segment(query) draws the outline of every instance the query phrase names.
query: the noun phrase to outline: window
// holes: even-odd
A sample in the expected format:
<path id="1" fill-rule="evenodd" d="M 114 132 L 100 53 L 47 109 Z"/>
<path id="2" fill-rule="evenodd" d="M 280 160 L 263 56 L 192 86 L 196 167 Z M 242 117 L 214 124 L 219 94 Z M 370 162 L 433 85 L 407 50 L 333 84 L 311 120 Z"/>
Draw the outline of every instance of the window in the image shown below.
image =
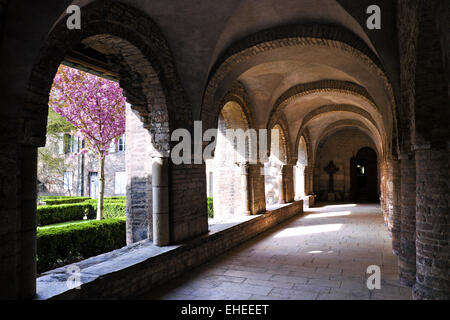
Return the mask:
<path id="1" fill-rule="evenodd" d="M 126 172 L 116 172 L 115 175 L 115 195 L 125 195 L 126 193 Z"/>
<path id="2" fill-rule="evenodd" d="M 72 190 L 73 178 L 73 172 L 71 171 L 67 171 L 65 172 L 64 173 L 64 190 L 68 190 L 68 191 Z"/>
<path id="3" fill-rule="evenodd" d="M 68 153 L 77 152 L 79 151 L 78 144 L 78 138 L 73 136 L 69 134 L 64 134 L 64 153 Z"/>
<path id="4" fill-rule="evenodd" d="M 125 151 L 125 134 L 121 136 L 118 141 L 117 150 L 120 151 Z"/>
<path id="5" fill-rule="evenodd" d="M 111 153 L 123 151 L 125 150 L 125 134 L 124 134 L 116 140 L 116 139 L 113 140 L 110 145 L 109 152 Z"/>

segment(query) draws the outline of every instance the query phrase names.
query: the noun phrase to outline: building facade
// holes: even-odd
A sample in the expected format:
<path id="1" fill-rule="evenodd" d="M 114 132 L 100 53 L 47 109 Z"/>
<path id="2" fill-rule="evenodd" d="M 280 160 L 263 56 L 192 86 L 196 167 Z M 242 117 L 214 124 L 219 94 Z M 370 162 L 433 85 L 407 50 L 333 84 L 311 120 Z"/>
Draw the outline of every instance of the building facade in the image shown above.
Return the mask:
<path id="1" fill-rule="evenodd" d="M 98 175 L 99 162 L 93 153 L 79 154 L 81 147 L 81 142 L 78 138 L 67 133 L 55 137 L 51 136 L 47 137 L 46 150 L 39 150 L 39 152 L 48 152 L 52 158 L 60 163 L 59 167 L 51 170 L 47 162 L 42 161 L 42 156 L 38 162 L 38 195 L 43 195 L 87 196 L 93 198 L 97 198 L 99 190 Z M 126 147 L 125 134 L 118 139 L 117 143 L 112 143 L 108 154 L 105 159 L 105 196 L 126 196 L 126 188 L 125 149 Z"/>

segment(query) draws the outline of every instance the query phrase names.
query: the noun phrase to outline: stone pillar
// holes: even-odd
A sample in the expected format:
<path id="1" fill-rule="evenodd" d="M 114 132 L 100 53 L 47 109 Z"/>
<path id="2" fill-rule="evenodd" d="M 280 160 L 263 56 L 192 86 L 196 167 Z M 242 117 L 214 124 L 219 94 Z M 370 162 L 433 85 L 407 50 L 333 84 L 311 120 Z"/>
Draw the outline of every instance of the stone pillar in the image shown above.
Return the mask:
<path id="1" fill-rule="evenodd" d="M 240 170 L 241 178 L 241 191 L 242 199 L 241 197 L 242 205 L 242 214 L 245 215 L 251 215 L 249 199 L 249 167 L 248 163 L 241 163 L 239 164 L 241 171 Z"/>
<path id="2" fill-rule="evenodd" d="M 401 209 L 400 248 L 398 264 L 399 270 L 399 279 L 402 284 L 412 287 L 415 282 L 416 274 L 416 227 L 415 223 L 416 207 L 416 166 L 414 154 L 401 154 Z"/>
<path id="3" fill-rule="evenodd" d="M 388 230 L 392 237 L 393 219 L 393 160 L 389 158 L 386 162 L 386 170 L 387 174 L 385 182 L 385 207 L 387 219 L 387 222 Z"/>
<path id="4" fill-rule="evenodd" d="M 155 151 L 152 142 L 152 138 L 150 132 L 144 127 L 137 113 L 127 104 L 126 109 L 126 123 L 127 145 L 125 151 L 125 164 L 127 179 L 126 202 L 126 239 L 127 245 L 146 239 L 153 239 L 152 228 L 152 165 L 151 158 Z"/>
<path id="5" fill-rule="evenodd" d="M 33 146 L 22 146 L 21 151 L 22 162 L 21 164 L 20 179 L 21 183 L 20 188 L 20 204 L 21 208 L 20 227 L 20 235 L 18 239 L 20 239 L 20 268 L 17 270 L 19 279 L 19 298 L 24 299 L 30 299 L 36 294 L 36 254 L 37 250 L 36 241 L 36 229 L 37 225 L 36 218 L 37 188 L 37 147 Z"/>
<path id="6" fill-rule="evenodd" d="M 304 189 L 305 195 L 309 195 L 313 192 L 312 191 L 310 187 L 310 166 L 306 165 L 305 167 L 304 165 L 304 176 L 305 184 Z"/>
<path id="7" fill-rule="evenodd" d="M 387 192 L 387 187 L 388 173 L 387 166 L 386 162 L 382 162 L 381 167 L 381 200 L 380 198 L 381 204 L 381 209 L 383 214 L 384 222 L 385 226 L 388 226 L 388 217 L 389 213 L 388 209 Z"/>
<path id="8" fill-rule="evenodd" d="M 248 164 L 249 195 L 249 199 L 250 207 L 251 214 L 258 214 L 266 210 L 265 186 L 264 171 L 264 167 L 263 163 L 258 163 L 256 164 Z"/>
<path id="9" fill-rule="evenodd" d="M 293 189 L 293 165 L 289 164 L 285 164 L 282 168 L 282 199 L 281 203 L 286 203 L 291 202 L 294 200 Z"/>
<path id="10" fill-rule="evenodd" d="M 387 197 L 388 213 L 388 227 L 391 233 L 392 237 L 392 246 L 393 252 L 396 256 L 400 251 L 400 233 L 401 215 L 400 200 L 399 198 L 401 185 L 400 182 L 400 170 L 399 161 L 396 159 L 389 159 L 387 163 L 388 167 Z"/>
<path id="11" fill-rule="evenodd" d="M 449 212 L 450 196 L 449 185 L 450 181 L 449 172 L 449 155 L 448 150 L 425 146 L 415 149 L 416 171 L 416 282 L 413 288 L 413 299 L 450 299 L 449 259 L 450 253 L 449 246 L 450 226 L 450 217 Z"/>
<path id="12" fill-rule="evenodd" d="M 169 206 L 168 177 L 168 158 L 154 157 L 152 160 L 152 185 L 153 213 L 152 217 L 153 225 L 153 241 L 154 245 L 161 246 L 168 245 L 170 241 L 169 224 Z"/>

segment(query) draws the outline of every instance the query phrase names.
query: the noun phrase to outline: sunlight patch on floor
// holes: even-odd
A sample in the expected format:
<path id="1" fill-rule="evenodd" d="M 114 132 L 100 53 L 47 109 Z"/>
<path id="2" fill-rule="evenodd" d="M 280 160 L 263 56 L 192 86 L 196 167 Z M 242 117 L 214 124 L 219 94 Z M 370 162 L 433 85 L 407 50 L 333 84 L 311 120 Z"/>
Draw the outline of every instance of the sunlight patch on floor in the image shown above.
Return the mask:
<path id="1" fill-rule="evenodd" d="M 347 216 L 351 214 L 351 211 L 335 211 L 335 212 L 317 213 L 307 215 L 304 219 L 312 219 L 319 218 L 332 217 L 343 216 Z"/>
<path id="2" fill-rule="evenodd" d="M 331 232 L 340 230 L 342 226 L 342 224 L 328 224 L 324 225 L 304 226 L 299 227 L 289 228 L 287 228 L 280 232 L 275 235 L 274 234 L 274 238 L 279 238 L 306 235 L 318 233 Z"/>

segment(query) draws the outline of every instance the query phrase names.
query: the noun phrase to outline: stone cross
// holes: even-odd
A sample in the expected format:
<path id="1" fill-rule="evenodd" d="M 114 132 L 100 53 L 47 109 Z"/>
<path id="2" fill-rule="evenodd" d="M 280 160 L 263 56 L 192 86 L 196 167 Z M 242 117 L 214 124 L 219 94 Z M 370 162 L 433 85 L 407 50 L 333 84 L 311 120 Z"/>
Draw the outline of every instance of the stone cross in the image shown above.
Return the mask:
<path id="1" fill-rule="evenodd" d="M 329 174 L 329 188 L 328 192 L 334 192 L 334 184 L 333 175 L 339 170 L 334 164 L 332 160 L 331 160 L 327 166 L 323 169 Z"/>

